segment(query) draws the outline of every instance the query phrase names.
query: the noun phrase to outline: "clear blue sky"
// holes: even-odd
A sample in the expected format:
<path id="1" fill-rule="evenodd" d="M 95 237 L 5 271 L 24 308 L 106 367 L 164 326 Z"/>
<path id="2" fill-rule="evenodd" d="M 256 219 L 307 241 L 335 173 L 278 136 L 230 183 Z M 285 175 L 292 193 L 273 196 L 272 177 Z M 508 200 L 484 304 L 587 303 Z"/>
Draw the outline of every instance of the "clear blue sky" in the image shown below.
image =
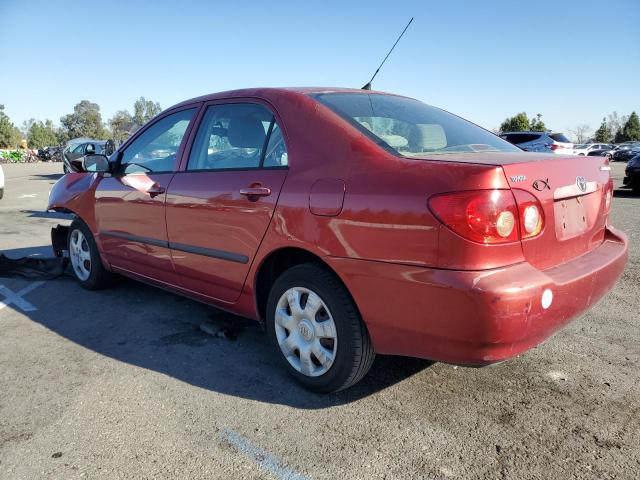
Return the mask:
<path id="1" fill-rule="evenodd" d="M 0 0 L 0 101 L 16 125 L 29 118 L 58 120 L 84 98 L 100 104 L 104 120 L 120 109 L 131 109 L 135 99 L 141 95 L 160 102 L 163 108 L 200 94 L 251 86 L 363 86 L 410 17 L 415 21 L 375 81 L 373 88 L 411 96 L 453 112 L 491 129 L 515 112 L 541 113 L 548 127 L 561 131 L 585 122 L 595 129 L 603 116 L 615 110 L 621 115 L 640 110 L 640 0 L 578 1 L 374 1 L 170 1 L 50 1 Z"/>

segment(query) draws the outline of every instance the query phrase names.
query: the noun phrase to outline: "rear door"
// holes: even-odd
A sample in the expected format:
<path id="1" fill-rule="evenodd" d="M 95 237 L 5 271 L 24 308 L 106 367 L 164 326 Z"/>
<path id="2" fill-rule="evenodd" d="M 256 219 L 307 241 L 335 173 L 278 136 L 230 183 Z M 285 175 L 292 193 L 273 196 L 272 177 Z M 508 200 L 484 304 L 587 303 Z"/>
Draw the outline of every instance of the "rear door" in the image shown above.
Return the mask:
<path id="1" fill-rule="evenodd" d="M 175 270 L 178 275 L 181 287 L 222 301 L 233 302 L 239 297 L 251 264 L 273 215 L 280 191 L 288 171 L 288 156 L 280 124 L 266 105 L 236 100 L 232 103 L 211 102 L 204 111 L 184 168 L 175 175 L 168 190 L 166 216 L 169 242 Z"/>

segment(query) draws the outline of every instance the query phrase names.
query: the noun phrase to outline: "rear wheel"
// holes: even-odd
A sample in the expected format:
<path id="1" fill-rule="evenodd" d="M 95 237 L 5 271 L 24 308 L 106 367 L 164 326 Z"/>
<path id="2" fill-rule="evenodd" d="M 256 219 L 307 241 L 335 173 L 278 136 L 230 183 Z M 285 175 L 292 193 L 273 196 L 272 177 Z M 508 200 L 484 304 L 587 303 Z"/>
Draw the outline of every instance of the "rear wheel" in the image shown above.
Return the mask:
<path id="1" fill-rule="evenodd" d="M 77 218 L 72 223 L 69 229 L 68 246 L 70 260 L 73 273 L 76 279 L 81 286 L 89 290 L 95 290 L 104 288 L 110 285 L 112 278 L 111 272 L 107 271 L 102 264 L 94 238 L 86 224 Z"/>
<path id="2" fill-rule="evenodd" d="M 323 267 L 313 264 L 304 264 L 290 268 L 277 279 L 270 292 L 267 307 L 267 328 L 274 351 L 294 378 L 310 390 L 326 393 L 343 389 L 355 384 L 367 374 L 375 357 L 369 336 L 352 299 L 345 288 L 333 274 Z"/>

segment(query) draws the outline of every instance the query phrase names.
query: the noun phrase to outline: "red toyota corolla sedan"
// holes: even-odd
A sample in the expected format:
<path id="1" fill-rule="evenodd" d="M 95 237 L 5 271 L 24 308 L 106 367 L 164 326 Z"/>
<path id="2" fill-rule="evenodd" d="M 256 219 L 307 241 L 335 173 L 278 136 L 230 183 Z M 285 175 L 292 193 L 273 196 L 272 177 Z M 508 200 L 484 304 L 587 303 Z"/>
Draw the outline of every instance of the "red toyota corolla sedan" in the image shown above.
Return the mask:
<path id="1" fill-rule="evenodd" d="M 297 380 L 312 390 L 327 392 L 346 388 L 364 377 L 377 353 L 413 356 L 464 365 L 485 365 L 513 357 L 543 341 L 609 291 L 623 271 L 627 255 L 627 238 L 609 224 L 612 188 L 608 163 L 602 158 L 525 153 L 495 135 L 456 116 L 407 97 L 369 91 L 328 88 L 266 89 L 237 90 L 193 99 L 170 108 L 149 122 L 109 158 L 97 155 L 84 157 L 85 173 L 68 173 L 53 187 L 48 208 L 76 214 L 68 232 L 58 228 L 52 238 L 57 254 L 68 250 L 74 275 L 85 289 L 106 287 L 113 272 L 147 282 L 264 323 L 277 355 Z"/>

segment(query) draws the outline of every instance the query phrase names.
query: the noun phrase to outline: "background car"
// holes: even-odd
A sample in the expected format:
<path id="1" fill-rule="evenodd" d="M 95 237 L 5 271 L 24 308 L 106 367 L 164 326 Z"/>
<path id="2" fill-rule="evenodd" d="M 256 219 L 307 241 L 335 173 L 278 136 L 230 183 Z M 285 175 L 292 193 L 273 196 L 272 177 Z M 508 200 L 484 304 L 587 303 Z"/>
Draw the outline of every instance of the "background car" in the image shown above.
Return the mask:
<path id="1" fill-rule="evenodd" d="M 623 180 L 623 184 L 627 186 L 631 187 L 636 194 L 640 194 L 640 153 L 629 160 L 625 170 L 625 176 Z"/>
<path id="2" fill-rule="evenodd" d="M 570 155 L 574 153 L 573 150 L 574 144 L 562 133 L 525 131 L 523 132 L 506 132 L 499 134 L 500 137 L 517 146 L 523 150 L 533 152 L 550 152 L 558 154 L 566 154 Z"/>
<path id="3" fill-rule="evenodd" d="M 611 157 L 611 156 L 615 150 L 612 148 L 608 148 L 610 149 L 598 149 L 592 150 L 587 153 L 587 156 L 594 156 Z"/>
<path id="4" fill-rule="evenodd" d="M 4 198 L 3 197 L 4 191 L 4 175 L 3 170 L 1 164 L 0 166 L 0 199 Z"/>
<path id="5" fill-rule="evenodd" d="M 573 150 L 575 155 L 583 156 L 587 156 L 591 151 L 596 150 L 612 150 L 613 146 L 609 144 L 599 143 L 592 143 L 590 144 L 579 144 L 574 146 Z"/>
<path id="6" fill-rule="evenodd" d="M 640 143 L 635 143 L 633 144 L 624 144 L 620 146 L 615 150 L 611 156 L 611 161 L 627 161 L 640 153 Z"/>
<path id="7" fill-rule="evenodd" d="M 64 164 L 63 165 L 64 173 L 73 172 L 78 172 L 82 171 L 82 157 L 91 154 L 103 154 L 105 150 L 106 141 L 94 140 L 89 140 L 71 144 L 64 149 L 62 155 Z"/>

